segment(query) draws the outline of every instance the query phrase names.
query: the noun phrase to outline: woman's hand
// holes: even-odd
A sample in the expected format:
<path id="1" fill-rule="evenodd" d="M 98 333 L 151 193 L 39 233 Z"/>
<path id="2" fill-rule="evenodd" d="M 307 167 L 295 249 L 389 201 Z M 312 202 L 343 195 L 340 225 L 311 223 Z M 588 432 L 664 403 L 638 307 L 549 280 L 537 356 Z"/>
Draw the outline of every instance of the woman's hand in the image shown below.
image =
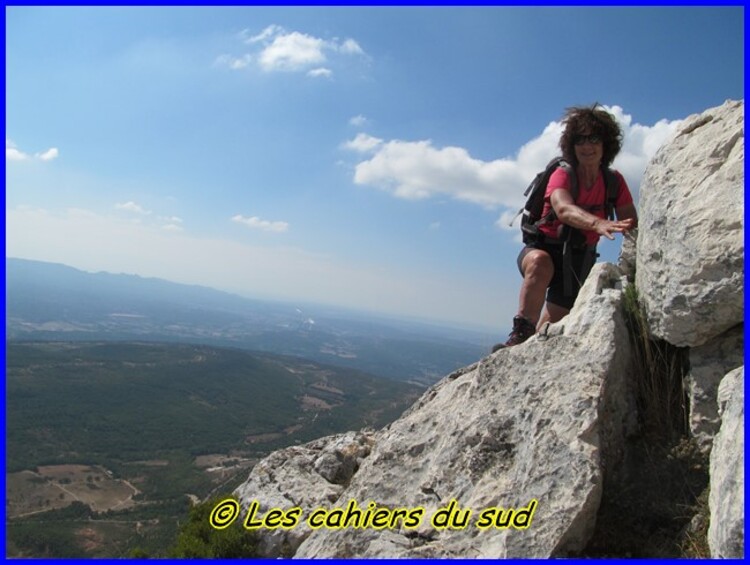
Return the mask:
<path id="1" fill-rule="evenodd" d="M 594 223 L 593 230 L 599 234 L 604 236 L 611 240 L 615 240 L 614 233 L 626 233 L 635 227 L 635 218 L 630 218 L 614 221 L 598 218 Z"/>

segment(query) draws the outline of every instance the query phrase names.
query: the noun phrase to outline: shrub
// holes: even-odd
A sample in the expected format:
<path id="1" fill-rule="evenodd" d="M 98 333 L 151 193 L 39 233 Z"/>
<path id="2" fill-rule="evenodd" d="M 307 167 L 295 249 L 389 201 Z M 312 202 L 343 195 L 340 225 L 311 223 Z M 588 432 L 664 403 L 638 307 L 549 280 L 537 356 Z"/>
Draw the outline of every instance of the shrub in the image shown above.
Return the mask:
<path id="1" fill-rule="evenodd" d="M 175 546 L 169 552 L 169 557 L 182 558 L 241 558 L 258 557 L 257 552 L 258 539 L 256 534 L 242 528 L 242 520 L 238 518 L 235 524 L 224 529 L 218 530 L 211 526 L 209 519 L 212 509 L 223 499 L 215 498 L 193 506 L 190 510 L 188 520 L 180 529 Z"/>

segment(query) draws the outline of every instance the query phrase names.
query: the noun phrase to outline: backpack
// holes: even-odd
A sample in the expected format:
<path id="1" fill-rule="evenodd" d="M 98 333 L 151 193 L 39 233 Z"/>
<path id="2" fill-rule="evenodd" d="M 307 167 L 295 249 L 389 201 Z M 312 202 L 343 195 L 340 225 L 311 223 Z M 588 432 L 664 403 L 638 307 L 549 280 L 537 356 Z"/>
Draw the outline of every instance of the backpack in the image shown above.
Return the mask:
<path id="1" fill-rule="evenodd" d="M 565 235 L 561 240 L 552 240 L 539 229 L 540 225 L 554 221 L 556 215 L 553 209 L 543 218 L 544 198 L 549 178 L 558 167 L 564 167 L 571 181 L 571 194 L 575 202 L 577 198 L 579 190 L 575 169 L 562 157 L 555 157 L 548 164 L 543 171 L 539 172 L 527 188 L 524 193 L 527 198 L 526 204 L 521 208 L 516 216 L 522 215 L 521 226 L 524 245 L 535 243 L 560 243 L 571 238 L 575 230 L 566 226 Z M 607 168 L 603 172 L 606 186 L 604 207 L 606 219 L 614 219 L 614 211 L 619 189 L 617 178 L 611 169 Z"/>

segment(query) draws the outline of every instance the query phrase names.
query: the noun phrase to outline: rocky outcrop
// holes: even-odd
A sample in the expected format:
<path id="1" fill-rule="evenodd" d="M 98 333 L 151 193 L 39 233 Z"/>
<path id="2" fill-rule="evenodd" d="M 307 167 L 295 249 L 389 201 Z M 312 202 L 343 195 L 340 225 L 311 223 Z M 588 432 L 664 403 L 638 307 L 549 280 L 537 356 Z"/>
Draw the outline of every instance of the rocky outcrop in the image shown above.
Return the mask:
<path id="1" fill-rule="evenodd" d="M 676 346 L 689 346 L 690 367 L 685 384 L 689 399 L 689 416 L 691 433 L 705 453 L 711 452 L 709 545 L 713 557 L 740 557 L 744 549 L 744 479 L 743 468 L 744 436 L 743 416 L 744 334 L 744 101 L 728 101 L 723 105 L 686 119 L 674 140 L 662 147 L 649 165 L 641 186 L 640 225 L 637 245 L 636 283 L 647 313 L 652 334 Z M 720 405 L 732 406 L 722 411 Z"/>
<path id="2" fill-rule="evenodd" d="M 685 120 L 675 138 L 659 150 L 646 170 L 641 186 L 636 281 L 654 335 L 676 346 L 700 346 L 742 322 L 744 316 L 744 101 L 727 103 Z"/>
<path id="3" fill-rule="evenodd" d="M 690 347 L 690 372 L 686 384 L 690 399 L 690 429 L 707 454 L 711 448 L 711 442 L 719 427 L 716 397 L 719 381 L 729 371 L 743 364 L 744 310 L 744 164 L 745 158 L 744 101 L 730 102 L 688 118 L 682 124 L 674 140 L 661 148 L 649 165 L 641 185 L 640 222 L 637 249 L 636 283 L 654 335 L 674 345 Z"/>
<path id="4" fill-rule="evenodd" d="M 339 498 L 365 457 L 369 455 L 374 439 L 373 433 L 364 431 L 346 433 L 319 439 L 302 446 L 293 446 L 273 453 L 257 464 L 246 481 L 234 493 L 246 510 L 254 500 L 259 503 L 257 515 L 262 516 L 272 509 L 288 510 L 296 507 L 301 508 L 305 516 L 320 505 L 333 505 Z M 297 527 L 268 529 L 262 531 L 260 552 L 267 557 L 292 556 L 302 541 L 313 531 L 302 521 Z"/>
<path id="5" fill-rule="evenodd" d="M 403 521 L 386 528 L 294 529 L 295 533 L 311 533 L 296 552 L 296 557 L 523 557 L 550 557 L 583 549 L 592 533 L 608 468 L 617 464 L 628 427 L 633 425 L 633 409 L 627 389 L 630 369 L 629 341 L 621 312 L 622 280 L 614 265 L 597 265 L 585 284 L 579 303 L 567 319 L 520 346 L 504 350 L 446 378 L 430 389 L 404 416 L 374 436 L 373 450 L 335 502 L 314 472 L 315 455 L 307 455 L 305 468 L 294 473 L 312 479 L 301 491 L 318 498 L 306 507 L 342 508 L 352 499 L 363 510 L 373 501 L 378 507 L 425 510 L 418 527 L 406 527 Z M 527 530 L 512 527 L 480 529 L 478 523 L 482 511 L 528 508 L 535 505 Z M 278 482 L 271 486 L 258 478 L 270 476 L 265 465 L 252 471 L 249 481 L 236 492 L 244 506 L 267 493 L 289 489 Z M 461 511 L 470 511 L 467 527 L 434 528 L 430 520 L 439 509 L 449 506 L 452 499 Z"/>
<path id="6" fill-rule="evenodd" d="M 722 381 L 719 391 L 720 412 L 722 417 L 721 428 L 715 439 L 710 461 L 711 469 L 711 487 L 709 505 L 711 514 L 708 539 L 712 557 L 729 558 L 742 558 L 744 554 L 744 368 L 739 368 L 727 375 Z"/>
<path id="7" fill-rule="evenodd" d="M 724 376 L 731 370 L 744 365 L 744 328 L 741 324 L 700 346 L 690 349 L 689 355 L 690 369 L 685 381 L 685 385 L 689 400 L 689 420 L 691 433 L 704 453 L 710 453 L 713 440 L 721 424 L 717 401 L 719 385 Z"/>
<path id="8" fill-rule="evenodd" d="M 633 352 L 623 317 L 624 290 L 634 277 L 653 335 L 678 347 L 689 348 L 690 369 L 685 385 L 689 391 L 691 430 L 711 456 L 711 508 L 710 545 L 713 556 L 738 556 L 744 551 L 743 398 L 743 219 L 744 103 L 731 102 L 686 120 L 674 140 L 660 150 L 647 169 L 641 191 L 638 241 L 626 240 L 619 268 L 606 263 L 594 267 L 570 315 L 521 345 L 505 349 L 442 379 L 401 417 L 383 430 L 334 436 L 272 454 L 253 469 L 247 482 L 234 492 L 245 509 L 258 500 L 261 510 L 301 508 L 300 525 L 261 532 L 266 556 L 327 557 L 561 557 L 581 551 L 592 536 L 604 489 L 618 489 L 618 470 L 636 425 Z M 722 376 L 740 366 L 721 382 Z"/>

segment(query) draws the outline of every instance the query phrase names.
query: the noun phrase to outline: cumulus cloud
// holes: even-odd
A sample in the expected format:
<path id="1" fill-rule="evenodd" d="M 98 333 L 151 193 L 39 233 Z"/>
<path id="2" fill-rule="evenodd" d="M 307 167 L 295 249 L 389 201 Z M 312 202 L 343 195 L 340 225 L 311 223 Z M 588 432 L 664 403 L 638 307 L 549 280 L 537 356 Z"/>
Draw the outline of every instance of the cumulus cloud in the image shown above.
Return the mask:
<path id="1" fill-rule="evenodd" d="M 245 43 L 251 44 L 265 41 L 272 38 L 277 35 L 284 33 L 284 29 L 280 26 L 273 24 L 264 29 L 260 34 L 248 37 L 249 31 L 250 30 L 244 29 L 241 35 Z"/>
<path id="2" fill-rule="evenodd" d="M 511 186 L 523 179 L 511 160 L 501 160 L 485 162 L 472 158 L 465 149 L 458 147 L 435 148 L 430 140 L 413 142 L 397 140 L 376 143 L 376 138 L 359 136 L 348 145 L 353 148 L 369 146 L 376 149 L 375 156 L 356 165 L 354 179 L 357 184 L 374 186 L 391 192 L 398 197 L 411 200 L 423 199 L 440 195 L 445 195 L 484 206 L 492 207 L 513 199 Z"/>
<path id="3" fill-rule="evenodd" d="M 323 51 L 325 44 L 323 40 L 309 35 L 297 32 L 276 35 L 270 45 L 266 46 L 261 53 L 259 59 L 261 67 L 265 70 L 297 70 L 314 65 L 318 65 L 326 61 L 326 57 Z"/>
<path id="4" fill-rule="evenodd" d="M 363 115 L 360 114 L 351 118 L 349 121 L 349 124 L 355 127 L 362 127 L 367 124 L 368 124 L 369 120 Z"/>
<path id="5" fill-rule="evenodd" d="M 350 38 L 345 40 L 339 47 L 339 51 L 346 54 L 364 55 L 364 52 L 358 43 L 354 40 Z"/>
<path id="6" fill-rule="evenodd" d="M 235 70 L 245 69 L 254 61 L 263 70 L 267 72 L 281 71 L 294 72 L 305 72 L 312 77 L 330 77 L 333 73 L 329 56 L 366 56 L 365 52 L 356 40 L 349 38 L 342 41 L 338 39 L 325 39 L 297 31 L 289 31 L 275 24 L 268 26 L 259 33 L 254 35 L 247 29 L 240 34 L 241 42 L 253 49 L 254 53 L 246 53 L 240 56 L 225 54 L 216 58 L 216 64 Z"/>
<path id="7" fill-rule="evenodd" d="M 16 145 L 11 141 L 6 139 L 6 160 L 17 161 L 23 161 L 29 159 L 29 155 L 26 154 L 18 149 Z"/>
<path id="8" fill-rule="evenodd" d="M 59 155 L 59 150 L 53 147 L 43 152 L 36 153 L 33 157 L 27 153 L 19 149 L 13 141 L 6 139 L 6 160 L 11 161 L 25 161 L 35 159 L 33 160 L 50 161 L 56 159 Z"/>
<path id="9" fill-rule="evenodd" d="M 524 201 L 523 191 L 534 176 L 553 157 L 559 153 L 558 143 L 562 128 L 561 122 L 552 122 L 537 136 L 522 146 L 515 156 L 486 161 L 472 157 L 466 149 L 459 147 L 436 147 L 430 140 L 412 141 L 396 140 L 384 141 L 366 134 L 360 134 L 353 140 L 343 144 L 344 148 L 373 154 L 355 166 L 354 182 L 390 191 L 396 197 L 413 200 L 444 196 L 479 205 L 491 209 L 504 209 L 497 226 L 505 225 Z M 614 165 L 625 177 L 636 197 L 642 175 L 648 162 L 660 146 L 673 135 L 679 122 L 663 120 L 651 126 L 636 123 L 618 105 L 607 108 L 618 120 L 623 128 L 625 140 L 623 148 Z"/>
<path id="10" fill-rule="evenodd" d="M 287 222 L 279 221 L 271 221 L 263 220 L 256 216 L 247 218 L 241 215 L 236 215 L 230 219 L 234 222 L 242 224 L 250 228 L 268 232 L 282 233 L 288 231 L 289 225 Z"/>
<path id="11" fill-rule="evenodd" d="M 216 65 L 228 68 L 232 70 L 240 70 L 249 66 L 253 59 L 253 57 L 249 54 L 245 54 L 238 56 L 234 56 L 227 54 L 222 54 L 216 58 L 215 63 Z"/>
<path id="12" fill-rule="evenodd" d="M 383 142 L 383 140 L 360 132 L 354 139 L 344 143 L 343 148 L 362 153 L 370 153 Z"/>
<path id="13" fill-rule="evenodd" d="M 117 203 L 115 206 L 116 209 L 140 215 L 147 215 L 151 214 L 151 211 L 148 211 L 138 204 L 132 201 L 129 201 L 125 203 Z"/>
<path id="14" fill-rule="evenodd" d="M 44 152 L 36 154 L 36 157 L 43 161 L 49 161 L 54 159 L 58 157 L 59 153 L 58 149 L 53 147 Z"/>
<path id="15" fill-rule="evenodd" d="M 333 73 L 330 69 L 326 68 L 317 68 L 309 71 L 306 75 L 314 78 L 321 77 L 327 78 L 331 77 Z"/>

